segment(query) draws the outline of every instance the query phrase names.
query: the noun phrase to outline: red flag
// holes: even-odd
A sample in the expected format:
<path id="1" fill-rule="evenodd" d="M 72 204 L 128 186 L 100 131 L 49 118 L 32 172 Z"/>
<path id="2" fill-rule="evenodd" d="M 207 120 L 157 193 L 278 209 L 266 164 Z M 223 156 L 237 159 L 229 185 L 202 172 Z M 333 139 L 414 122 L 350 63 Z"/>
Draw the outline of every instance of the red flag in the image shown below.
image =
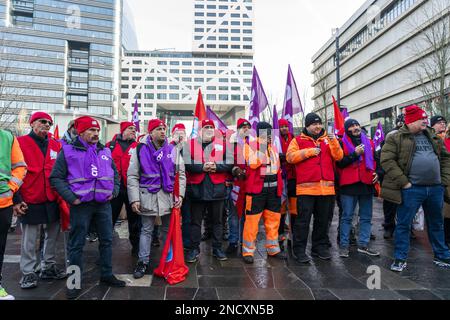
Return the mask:
<path id="1" fill-rule="evenodd" d="M 154 271 L 154 275 L 156 276 L 165 278 L 167 282 L 171 285 L 179 283 L 185 280 L 189 270 L 184 261 L 184 254 L 181 230 L 181 214 L 180 209 L 173 208 L 171 215 L 171 220 L 167 237 L 161 257 L 159 266 Z M 179 197 L 179 175 L 178 172 L 175 179 L 174 192 L 175 199 Z"/>
<path id="2" fill-rule="evenodd" d="M 244 211 L 245 205 L 245 198 L 246 194 L 245 187 L 245 181 L 236 180 L 235 179 L 231 197 L 233 202 L 236 207 L 239 219 L 242 217 Z"/>
<path id="3" fill-rule="evenodd" d="M 198 136 L 199 127 L 199 123 L 202 121 L 207 119 L 207 115 L 205 106 L 203 100 L 202 96 L 201 89 L 199 89 L 195 112 L 194 115 L 194 121 L 191 136 L 191 138 L 194 138 Z"/>
<path id="4" fill-rule="evenodd" d="M 59 128 L 57 124 L 56 127 L 55 127 L 53 136 L 55 140 L 60 140 L 59 132 Z"/>
<path id="5" fill-rule="evenodd" d="M 56 196 L 56 200 L 59 208 L 60 214 L 60 220 L 61 228 L 62 232 L 68 231 L 70 227 L 70 210 L 69 206 L 66 201 L 64 201 L 62 197 L 58 195 Z"/>
<path id="6" fill-rule="evenodd" d="M 339 133 L 337 134 L 339 135 L 343 135 L 345 130 L 344 127 L 344 122 L 345 122 L 342 114 L 334 96 L 332 96 L 334 108 L 335 128 L 335 132 Z"/>

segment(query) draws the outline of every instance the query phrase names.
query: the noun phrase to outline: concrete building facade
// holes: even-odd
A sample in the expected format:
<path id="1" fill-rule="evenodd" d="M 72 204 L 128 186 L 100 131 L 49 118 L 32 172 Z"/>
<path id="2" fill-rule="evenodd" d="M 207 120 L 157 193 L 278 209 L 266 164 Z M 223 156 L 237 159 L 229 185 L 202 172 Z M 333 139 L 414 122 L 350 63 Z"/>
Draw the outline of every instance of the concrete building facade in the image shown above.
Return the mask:
<path id="1" fill-rule="evenodd" d="M 380 120 L 386 131 L 393 127 L 394 120 L 404 107 L 413 104 L 419 104 L 424 107 L 433 115 L 439 112 L 435 89 L 440 80 L 425 71 L 424 66 L 437 67 L 433 61 L 436 54 L 430 47 L 430 43 L 425 38 L 432 32 L 448 30 L 443 40 L 447 45 L 440 48 L 450 56 L 449 46 L 450 34 L 450 0 L 368 0 L 339 30 L 340 75 L 341 107 L 347 107 L 351 117 L 358 119 L 362 125 L 374 129 Z M 337 94 L 336 63 L 336 34 L 312 57 L 314 80 L 314 96 L 315 110 L 323 113 L 326 105 L 328 118 L 333 117 L 331 96 Z M 444 76 L 445 103 L 449 108 L 450 58 Z"/>
<path id="2" fill-rule="evenodd" d="M 198 90 L 202 90 L 204 101 L 229 124 L 234 124 L 237 119 L 245 114 L 245 106 L 250 102 L 254 47 L 254 3 L 250 0 L 194 0 L 193 40 L 192 52 L 152 51 L 126 51 L 122 64 L 122 105 L 131 112 L 137 98 L 140 112 L 140 120 L 144 122 L 145 128 L 148 121 L 156 117 L 165 119 L 170 124 L 184 119 L 187 125 L 191 124 L 193 111 L 197 100 Z"/>

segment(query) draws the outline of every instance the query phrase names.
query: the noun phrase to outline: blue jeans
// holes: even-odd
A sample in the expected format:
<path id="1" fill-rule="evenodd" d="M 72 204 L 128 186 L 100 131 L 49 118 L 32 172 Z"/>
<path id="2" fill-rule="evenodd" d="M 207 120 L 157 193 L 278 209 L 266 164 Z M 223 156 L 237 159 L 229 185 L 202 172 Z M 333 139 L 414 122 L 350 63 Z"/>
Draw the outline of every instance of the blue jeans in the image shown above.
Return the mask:
<path id="1" fill-rule="evenodd" d="M 190 199 L 184 199 L 183 202 L 181 209 L 182 223 L 182 232 L 183 246 L 186 248 L 191 248 L 190 235 L 191 209 L 191 204 L 189 200 Z"/>
<path id="2" fill-rule="evenodd" d="M 349 239 L 352 226 L 352 222 L 355 209 L 357 202 L 359 205 L 359 236 L 358 245 L 361 247 L 367 247 L 369 243 L 371 233 L 373 205 L 373 195 L 368 195 L 352 196 L 341 194 L 341 202 L 343 210 L 340 227 L 340 246 L 344 248 L 348 248 L 350 243 Z"/>
<path id="3" fill-rule="evenodd" d="M 83 203 L 77 206 L 71 206 L 70 211 L 70 223 L 71 227 L 68 244 L 68 256 L 70 265 L 78 265 L 82 271 L 83 269 L 83 265 L 82 254 L 86 236 L 88 232 L 91 221 L 95 222 L 96 230 L 98 235 L 101 267 L 101 277 L 108 277 L 112 275 L 112 210 L 109 202 L 104 204 L 90 202 L 88 203 Z"/>
<path id="4" fill-rule="evenodd" d="M 395 241 L 395 246 L 394 259 L 406 260 L 408 256 L 410 241 L 410 232 L 413 220 L 421 205 L 423 207 L 427 230 L 428 234 L 435 257 L 442 259 L 450 258 L 450 252 L 445 243 L 444 237 L 443 214 L 442 216 L 444 193 L 444 186 L 423 186 L 413 185 L 410 189 L 402 190 L 402 203 L 397 210 L 397 223 L 394 235 Z"/>
<path id="5" fill-rule="evenodd" d="M 238 243 L 242 243 L 242 239 L 243 231 L 245 216 L 243 213 L 240 220 L 240 229 L 239 227 L 239 218 L 236 206 L 234 204 L 231 195 L 232 187 L 227 187 L 227 199 L 225 203 L 229 212 L 228 220 L 229 228 L 229 233 L 230 231 L 228 242 L 229 240 L 229 244 L 237 245 Z M 241 231 L 239 235 L 239 230 Z"/>

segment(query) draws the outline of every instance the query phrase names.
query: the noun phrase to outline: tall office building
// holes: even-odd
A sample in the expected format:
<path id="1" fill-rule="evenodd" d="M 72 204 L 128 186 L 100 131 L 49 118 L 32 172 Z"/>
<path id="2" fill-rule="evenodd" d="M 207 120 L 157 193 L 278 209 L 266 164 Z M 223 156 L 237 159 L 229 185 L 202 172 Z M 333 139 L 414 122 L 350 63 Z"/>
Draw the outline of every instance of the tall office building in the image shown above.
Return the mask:
<path id="1" fill-rule="evenodd" d="M 23 109 L 29 112 L 33 110 L 45 110 L 51 113 L 72 116 L 76 114 L 91 114 L 104 118 L 106 123 L 119 117 L 120 67 L 121 48 L 122 40 L 128 49 L 135 49 L 136 38 L 127 22 L 126 32 L 122 33 L 123 0 L 74 0 L 70 1 L 48 0 L 0 0 L 0 72 L 4 77 L 0 101 L 3 107 L 8 106 L 11 114 L 18 109 Z"/>
<path id="2" fill-rule="evenodd" d="M 413 104 L 418 104 L 435 114 L 438 100 L 436 89 L 442 79 L 444 84 L 445 100 L 448 112 L 450 111 L 450 64 L 448 61 L 445 70 L 436 63 L 439 52 L 448 57 L 450 50 L 448 44 L 450 37 L 450 0 L 369 0 L 340 28 L 339 43 L 341 105 L 348 108 L 351 116 L 359 120 L 363 126 L 371 126 L 372 134 L 380 120 L 386 130 L 392 129 L 396 117 L 404 107 Z M 331 95 L 336 95 L 336 70 L 336 37 L 334 36 L 313 56 L 314 92 L 315 110 L 324 110 L 324 102 L 332 110 Z M 427 35 L 436 42 L 434 47 L 427 39 Z M 442 46 L 438 43 L 441 39 L 446 45 Z M 443 71 L 443 77 L 439 76 L 439 70 Z M 332 117 L 333 113 L 329 111 L 328 116 Z"/>
<path id="3" fill-rule="evenodd" d="M 228 124 L 234 124 L 238 117 L 243 116 L 250 99 L 254 49 L 254 3 L 250 0 L 194 0 L 193 43 L 191 52 L 155 51 L 126 51 L 122 64 L 122 105 L 131 112 L 133 104 L 137 98 L 142 120 L 146 123 L 151 119 L 157 117 L 162 118 L 171 123 L 182 120 L 192 121 L 192 114 L 197 99 L 198 89 L 202 89 L 205 104 L 210 105 Z"/>

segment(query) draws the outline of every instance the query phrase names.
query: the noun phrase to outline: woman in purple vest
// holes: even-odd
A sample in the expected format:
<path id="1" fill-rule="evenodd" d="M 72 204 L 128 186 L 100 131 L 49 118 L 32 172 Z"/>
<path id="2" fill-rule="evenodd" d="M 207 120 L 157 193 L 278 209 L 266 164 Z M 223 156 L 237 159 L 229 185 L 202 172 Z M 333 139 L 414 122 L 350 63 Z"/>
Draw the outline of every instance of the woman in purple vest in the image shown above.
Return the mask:
<path id="1" fill-rule="evenodd" d="M 156 221 L 160 219 L 162 223 L 162 228 L 163 238 L 166 238 L 170 222 L 170 216 L 173 207 L 180 208 L 185 193 L 186 185 L 186 181 L 184 163 L 178 148 L 168 142 L 166 138 L 166 126 L 164 122 L 160 120 L 154 119 L 149 122 L 148 129 L 148 135 L 143 138 L 138 146 L 133 152 L 128 170 L 128 177 L 127 184 L 129 201 L 132 206 L 133 211 L 141 215 L 142 227 L 140 236 L 139 251 L 139 259 L 134 272 L 134 278 L 141 278 L 148 272 L 152 237 L 152 234 Z M 173 194 L 174 188 L 175 174 L 179 172 L 179 181 L 180 197 L 175 200 Z"/>
<path id="2" fill-rule="evenodd" d="M 125 287 L 125 282 L 119 280 L 112 274 L 112 214 L 110 200 L 118 195 L 120 183 L 117 171 L 111 156 L 111 151 L 99 142 L 100 125 L 97 120 L 87 116 L 83 116 L 75 120 L 75 128 L 79 135 L 73 143 L 65 145 L 59 154 L 50 177 L 51 184 L 70 206 L 70 221 L 71 227 L 68 246 L 68 252 L 70 266 L 77 266 L 82 270 L 82 253 L 91 220 L 95 221 L 100 244 L 101 276 L 101 283 L 114 287 Z M 68 288 L 67 299 L 73 299 L 81 295 L 81 287 Z"/>

